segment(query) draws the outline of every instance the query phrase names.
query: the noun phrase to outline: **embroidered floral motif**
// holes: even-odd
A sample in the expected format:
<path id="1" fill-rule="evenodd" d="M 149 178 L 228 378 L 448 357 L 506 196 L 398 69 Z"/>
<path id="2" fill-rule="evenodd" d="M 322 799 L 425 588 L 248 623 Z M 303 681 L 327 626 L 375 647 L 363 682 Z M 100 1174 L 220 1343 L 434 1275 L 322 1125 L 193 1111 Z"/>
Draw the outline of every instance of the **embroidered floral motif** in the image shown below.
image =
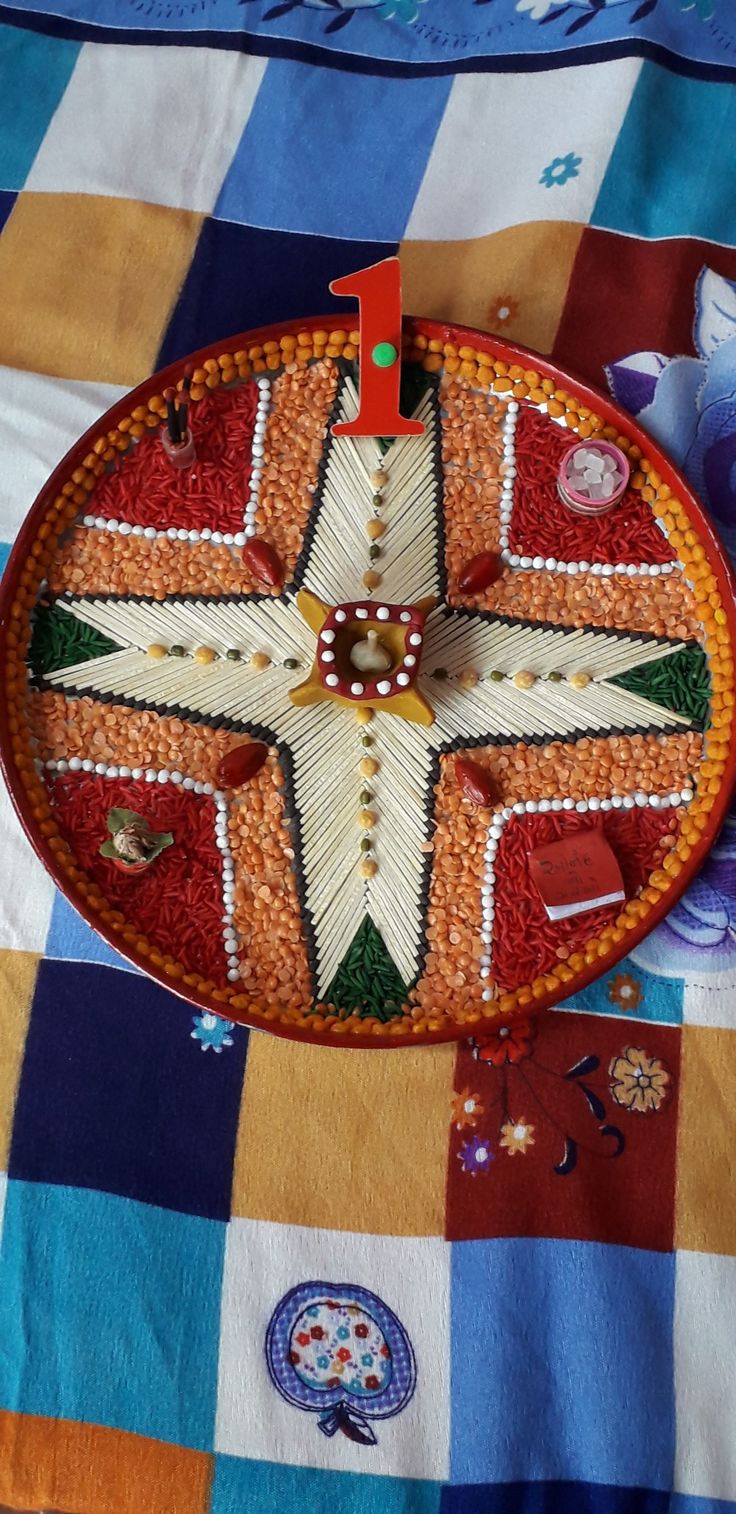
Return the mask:
<path id="1" fill-rule="evenodd" d="M 539 182 L 548 188 L 565 185 L 570 179 L 578 176 L 578 172 L 582 162 L 582 158 L 570 152 L 563 157 L 556 157 L 544 169 L 540 177 Z"/>
<path id="2" fill-rule="evenodd" d="M 525 1155 L 529 1147 L 535 1144 L 533 1134 L 535 1127 L 528 1123 L 523 1117 L 517 1121 L 510 1121 L 502 1125 L 501 1129 L 500 1146 L 506 1149 L 509 1156 L 514 1156 L 517 1152 Z"/>
<path id="3" fill-rule="evenodd" d="M 367 1446 L 377 1444 L 371 1421 L 398 1415 L 412 1396 L 417 1378 L 412 1346 L 401 1323 L 379 1297 L 356 1285 L 309 1282 L 298 1286 L 281 1299 L 269 1323 L 265 1344 L 267 1365 L 273 1384 L 290 1405 L 319 1414 L 318 1429 L 329 1438 L 339 1431 L 357 1443 Z"/>
<path id="4" fill-rule="evenodd" d="M 476 1137 L 465 1143 L 458 1153 L 458 1158 L 461 1162 L 463 1171 L 474 1175 L 480 1172 L 488 1171 L 491 1163 L 494 1159 L 494 1153 L 490 1150 L 489 1143 Z"/>
<path id="5" fill-rule="evenodd" d="M 639 982 L 627 974 L 619 973 L 608 984 L 608 998 L 610 1002 L 618 1005 L 621 1009 L 636 1010 L 642 1002 L 643 995 Z"/>
<path id="6" fill-rule="evenodd" d="M 193 1023 L 194 1029 L 190 1032 L 191 1038 L 200 1042 L 202 1051 L 212 1050 L 216 1053 L 221 1053 L 224 1047 L 229 1047 L 233 1045 L 233 1037 L 228 1033 L 234 1029 L 233 1023 L 226 1020 L 209 1012 L 205 1012 L 201 1015 L 193 1017 Z"/>
<path id="7" fill-rule="evenodd" d="M 477 1038 L 473 1043 L 473 1054 L 479 1061 L 491 1063 L 494 1067 L 500 1067 L 507 1063 L 516 1064 L 528 1057 L 531 1053 L 532 1044 L 537 1028 L 530 1022 L 519 1022 L 509 1027 L 503 1026 L 496 1032 L 490 1035 Z"/>
<path id="8" fill-rule="evenodd" d="M 630 1111 L 644 1113 L 659 1110 L 666 1097 L 670 1075 L 661 1060 L 650 1056 L 642 1049 L 629 1047 L 618 1057 L 613 1059 L 609 1068 L 611 1094 L 616 1103 Z"/>
<path id="9" fill-rule="evenodd" d="M 478 1120 L 484 1113 L 484 1108 L 477 1095 L 473 1093 L 466 1087 L 452 1098 L 452 1119 L 455 1125 L 456 1129 L 475 1128 Z"/>
<path id="10" fill-rule="evenodd" d="M 517 317 L 519 313 L 519 306 L 517 301 L 507 295 L 500 295 L 490 303 L 487 318 L 492 329 L 499 329 L 510 325 Z"/>

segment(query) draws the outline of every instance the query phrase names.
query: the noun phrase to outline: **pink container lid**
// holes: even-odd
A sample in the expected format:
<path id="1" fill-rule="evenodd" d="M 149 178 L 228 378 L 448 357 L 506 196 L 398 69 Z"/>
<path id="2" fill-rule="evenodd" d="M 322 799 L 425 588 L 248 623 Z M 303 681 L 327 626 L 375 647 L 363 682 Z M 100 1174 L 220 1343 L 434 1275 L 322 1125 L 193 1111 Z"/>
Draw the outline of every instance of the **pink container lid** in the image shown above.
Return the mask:
<path id="1" fill-rule="evenodd" d="M 558 491 L 564 503 L 579 513 L 596 516 L 606 513 L 620 501 L 629 483 L 630 465 L 625 453 L 617 446 L 608 441 L 595 439 L 588 442 L 581 439 L 568 449 L 561 458 L 558 471 Z M 579 450 L 594 452 L 601 456 L 611 457 L 622 477 L 620 483 L 610 496 L 605 499 L 595 500 L 575 490 L 569 483 L 568 470 L 573 458 Z"/>

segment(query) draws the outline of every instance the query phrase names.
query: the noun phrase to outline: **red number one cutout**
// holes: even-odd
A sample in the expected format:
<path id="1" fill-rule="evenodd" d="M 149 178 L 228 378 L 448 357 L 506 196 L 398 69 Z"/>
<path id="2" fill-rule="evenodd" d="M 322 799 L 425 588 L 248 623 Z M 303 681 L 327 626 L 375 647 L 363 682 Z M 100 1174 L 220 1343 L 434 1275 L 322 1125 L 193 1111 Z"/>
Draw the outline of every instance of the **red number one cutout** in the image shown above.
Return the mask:
<path id="1" fill-rule="evenodd" d="M 404 417 L 399 410 L 401 334 L 401 283 L 399 258 L 390 257 L 364 269 L 334 280 L 329 287 L 335 295 L 357 297 L 360 310 L 360 350 L 359 411 L 355 420 L 336 422 L 332 428 L 333 435 L 384 437 L 420 435 L 425 431 L 424 423 Z"/>

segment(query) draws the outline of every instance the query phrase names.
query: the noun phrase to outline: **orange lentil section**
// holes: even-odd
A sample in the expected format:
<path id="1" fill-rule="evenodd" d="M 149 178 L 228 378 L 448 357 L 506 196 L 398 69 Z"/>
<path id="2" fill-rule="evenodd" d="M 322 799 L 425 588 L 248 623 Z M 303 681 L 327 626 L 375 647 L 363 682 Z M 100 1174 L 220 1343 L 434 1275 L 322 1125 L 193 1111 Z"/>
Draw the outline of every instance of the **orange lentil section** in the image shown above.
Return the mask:
<path id="1" fill-rule="evenodd" d="M 435 789 L 436 798 L 433 865 L 426 934 L 429 946 L 423 973 L 410 997 L 413 1019 L 448 1014 L 461 1023 L 481 1018 L 481 1013 L 495 1014 L 494 1006 L 481 1000 L 480 959 L 484 949 L 481 940 L 481 890 L 484 868 L 484 855 L 490 811 L 476 809 L 463 798 L 455 779 L 453 758 L 441 760 L 441 778 Z"/>
<path id="2" fill-rule="evenodd" d="M 446 547 L 445 558 L 448 577 L 448 597 L 451 603 L 468 603 L 468 595 L 458 596 L 457 579 L 464 565 L 479 552 L 500 549 L 498 505 L 502 467 L 502 405 L 488 392 L 474 389 L 462 378 L 445 376 L 440 385 L 445 531 Z"/>
<path id="3" fill-rule="evenodd" d="M 268 419 L 264 447 L 263 469 L 256 520 L 259 531 L 274 547 L 285 566 L 287 579 L 292 576 L 301 547 L 319 464 L 326 440 L 328 423 L 337 385 L 338 371 L 332 360 L 326 359 L 305 369 L 284 373 L 275 381 L 272 391 L 272 409 Z"/>
<path id="4" fill-rule="evenodd" d="M 521 800 L 570 797 L 576 800 L 627 794 L 637 790 L 664 794 L 687 786 L 690 776 L 697 774 L 703 751 L 703 737 L 695 731 L 661 737 L 654 734 L 610 737 L 583 738 L 576 742 L 554 741 L 543 747 L 525 747 L 521 744 L 498 747 L 476 748 L 463 754 L 488 772 L 498 793 L 500 806 L 509 805 Z"/>
<path id="5" fill-rule="evenodd" d="M 284 797 L 282 789 L 283 776 L 277 762 L 262 770 L 249 785 L 241 803 L 233 806 L 229 824 L 229 843 L 235 866 L 235 905 L 232 919 L 249 957 L 241 972 L 244 990 L 264 1005 L 278 1007 L 278 1013 L 293 1012 L 297 1018 L 311 1006 L 312 994 L 309 967 L 292 865 L 294 854 L 289 831 L 283 822 Z"/>
<path id="6" fill-rule="evenodd" d="M 143 594 L 161 600 L 175 593 L 200 593 L 213 596 L 233 593 L 264 592 L 264 585 L 257 582 L 243 564 L 239 549 L 204 541 L 194 543 L 175 541 L 160 536 L 154 540 L 76 527 L 62 543 L 49 569 L 49 583 L 53 592 Z"/>
<path id="7" fill-rule="evenodd" d="M 619 575 L 608 578 L 585 573 L 573 575 L 531 570 L 517 572 L 508 569 L 483 595 L 464 598 L 464 603 L 500 613 L 574 627 L 585 623 L 598 627 L 643 631 L 674 639 L 695 638 L 702 642 L 703 632 L 694 597 L 684 578 L 673 573 L 665 578 L 625 578 Z"/>

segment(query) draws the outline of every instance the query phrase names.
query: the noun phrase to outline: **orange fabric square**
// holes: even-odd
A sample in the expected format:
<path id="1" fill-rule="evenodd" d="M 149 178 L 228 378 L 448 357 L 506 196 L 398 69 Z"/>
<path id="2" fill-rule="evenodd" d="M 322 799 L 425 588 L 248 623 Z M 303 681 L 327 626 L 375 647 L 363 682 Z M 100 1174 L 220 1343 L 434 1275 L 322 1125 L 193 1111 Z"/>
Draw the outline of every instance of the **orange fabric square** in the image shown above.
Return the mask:
<path id="1" fill-rule="evenodd" d="M 197 242 L 202 215 L 120 198 L 24 192 L 19 196 L 0 239 L 0 285 L 4 294 L 0 310 L 0 363 L 54 375 L 134 385 L 152 372 L 158 348 Z"/>
<path id="2" fill-rule="evenodd" d="M 404 241 L 400 247 L 404 309 L 421 315 L 476 326 L 530 346 L 544 353 L 552 350 L 583 228 L 568 222 L 531 222 L 477 238 L 455 241 Z"/>
<path id="3" fill-rule="evenodd" d="M 36 954 L 3 949 L 0 953 L 0 1171 L 7 1168 L 15 1100 L 39 958 Z"/>
<path id="4" fill-rule="evenodd" d="M 733 1143 L 733 1111 L 736 1106 L 736 1031 L 697 1026 L 684 1026 L 682 1032 L 682 1058 L 676 1202 L 675 1245 L 681 1249 L 736 1255 L 736 1212 L 732 1200 L 736 1168 Z"/>
<path id="5" fill-rule="evenodd" d="M 453 1046 L 382 1052 L 309 1047 L 259 1035 L 251 1036 L 241 1108 L 231 1207 L 234 1215 L 282 1223 L 370 1233 L 404 1235 L 442 1235 L 444 1226 L 448 1110 L 451 1096 L 455 1050 Z"/>
<path id="6" fill-rule="evenodd" d="M 99 1426 L 0 1412 L 0 1501 L 15 1507 L 26 1506 L 33 1509 L 54 1508 L 76 1514 L 207 1514 L 213 1459 L 208 1455 Z"/>

